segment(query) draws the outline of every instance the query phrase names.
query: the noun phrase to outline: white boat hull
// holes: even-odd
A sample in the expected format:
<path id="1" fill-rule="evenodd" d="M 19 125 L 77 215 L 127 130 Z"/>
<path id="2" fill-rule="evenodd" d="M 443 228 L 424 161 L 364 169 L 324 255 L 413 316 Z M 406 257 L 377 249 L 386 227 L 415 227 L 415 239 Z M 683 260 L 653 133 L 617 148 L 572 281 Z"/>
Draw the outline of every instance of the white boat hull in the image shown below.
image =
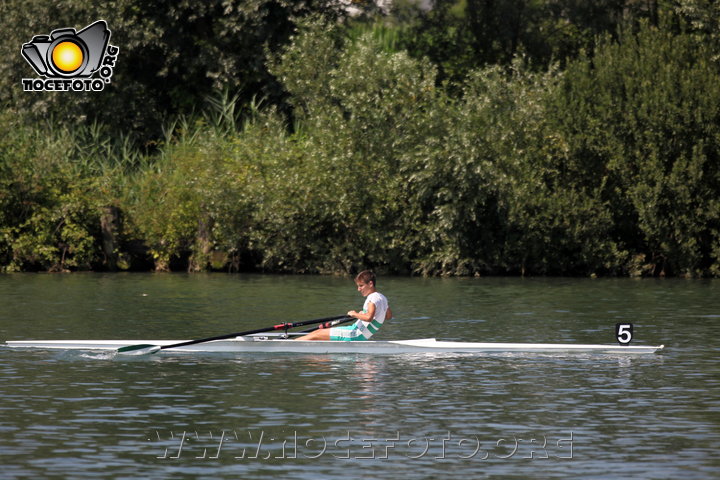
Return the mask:
<path id="1" fill-rule="evenodd" d="M 159 351 L 164 353 L 199 352 L 254 353 L 305 353 L 320 354 L 343 353 L 381 354 L 430 353 L 494 353 L 517 352 L 550 354 L 583 353 L 624 354 L 648 354 L 661 350 L 665 346 L 632 346 L 610 345 L 571 344 L 515 343 L 489 343 L 438 341 L 434 338 L 392 341 L 299 341 L 258 336 L 249 336 L 196 344 Z M 29 340 L 27 341 L 7 341 L 6 346 L 14 348 L 58 349 L 69 350 L 116 350 L 122 347 L 141 344 L 147 344 L 160 346 L 180 343 L 184 340 Z"/>

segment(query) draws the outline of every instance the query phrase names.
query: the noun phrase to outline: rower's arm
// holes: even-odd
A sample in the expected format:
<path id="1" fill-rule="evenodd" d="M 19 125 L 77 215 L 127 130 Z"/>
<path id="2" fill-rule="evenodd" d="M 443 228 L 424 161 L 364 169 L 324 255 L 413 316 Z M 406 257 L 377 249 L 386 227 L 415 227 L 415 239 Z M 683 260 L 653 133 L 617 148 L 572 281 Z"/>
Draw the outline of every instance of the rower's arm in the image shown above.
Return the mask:
<path id="1" fill-rule="evenodd" d="M 349 311 L 347 315 L 367 322 L 371 321 L 374 317 L 375 312 L 376 308 L 374 303 L 370 302 L 368 309 L 368 312 L 364 313 L 363 312 Z M 393 317 L 391 309 L 388 306 L 385 316 L 385 320 L 389 320 Z"/>
<path id="2" fill-rule="evenodd" d="M 367 312 L 358 312 L 353 310 L 348 312 L 347 315 L 361 320 L 366 322 L 370 322 L 373 318 L 375 313 L 376 307 L 374 303 L 370 302 L 369 303 Z"/>

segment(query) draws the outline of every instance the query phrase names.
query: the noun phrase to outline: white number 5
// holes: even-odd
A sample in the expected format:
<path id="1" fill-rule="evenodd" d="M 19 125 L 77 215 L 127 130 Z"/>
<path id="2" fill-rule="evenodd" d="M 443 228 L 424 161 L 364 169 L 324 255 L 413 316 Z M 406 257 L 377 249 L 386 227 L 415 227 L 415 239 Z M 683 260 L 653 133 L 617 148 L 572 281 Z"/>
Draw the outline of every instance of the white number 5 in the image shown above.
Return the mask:
<path id="1" fill-rule="evenodd" d="M 631 342 L 633 335 L 633 326 L 631 323 L 627 324 L 618 323 L 615 327 L 615 331 L 617 340 L 620 344 L 625 345 L 629 344 Z"/>

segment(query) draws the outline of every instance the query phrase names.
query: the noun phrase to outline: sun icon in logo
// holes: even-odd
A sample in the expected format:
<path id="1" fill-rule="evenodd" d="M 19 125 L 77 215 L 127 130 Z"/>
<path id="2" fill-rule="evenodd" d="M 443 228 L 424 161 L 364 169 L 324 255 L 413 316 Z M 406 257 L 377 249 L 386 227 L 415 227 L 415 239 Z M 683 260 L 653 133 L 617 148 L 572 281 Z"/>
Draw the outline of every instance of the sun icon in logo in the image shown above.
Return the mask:
<path id="1" fill-rule="evenodd" d="M 71 73 L 79 69 L 83 65 L 84 55 L 82 50 L 79 45 L 71 41 L 63 41 L 55 46 L 52 52 L 52 61 L 55 67 L 65 73 Z"/>

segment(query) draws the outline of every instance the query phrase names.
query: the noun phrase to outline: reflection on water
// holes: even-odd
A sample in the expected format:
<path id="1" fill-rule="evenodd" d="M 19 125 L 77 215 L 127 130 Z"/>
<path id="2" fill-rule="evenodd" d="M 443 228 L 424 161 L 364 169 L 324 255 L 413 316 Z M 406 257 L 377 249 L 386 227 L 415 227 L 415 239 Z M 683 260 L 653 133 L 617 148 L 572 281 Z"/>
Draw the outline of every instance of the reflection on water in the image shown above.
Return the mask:
<path id="1" fill-rule="evenodd" d="M 3 478 L 177 478 L 336 478 L 361 467 L 371 476 L 419 478 L 485 474 L 499 478 L 610 478 L 614 470 L 629 478 L 712 478 L 720 466 L 715 454 L 720 437 L 720 386 L 717 339 L 720 284 L 715 282 L 603 280 L 427 279 L 384 279 L 381 283 L 397 317 L 381 329 L 380 338 L 433 337 L 479 341 L 612 343 L 616 321 L 634 322 L 637 344 L 666 344 L 666 350 L 656 355 L 415 354 L 386 356 L 262 354 L 116 356 L 104 352 L 0 350 L 0 445 L 3 455 Z M 361 303 L 349 279 L 316 277 L 129 275 L 0 275 L 1 339 L 59 338 L 195 338 L 260 326 L 280 320 L 329 316 Z"/>

